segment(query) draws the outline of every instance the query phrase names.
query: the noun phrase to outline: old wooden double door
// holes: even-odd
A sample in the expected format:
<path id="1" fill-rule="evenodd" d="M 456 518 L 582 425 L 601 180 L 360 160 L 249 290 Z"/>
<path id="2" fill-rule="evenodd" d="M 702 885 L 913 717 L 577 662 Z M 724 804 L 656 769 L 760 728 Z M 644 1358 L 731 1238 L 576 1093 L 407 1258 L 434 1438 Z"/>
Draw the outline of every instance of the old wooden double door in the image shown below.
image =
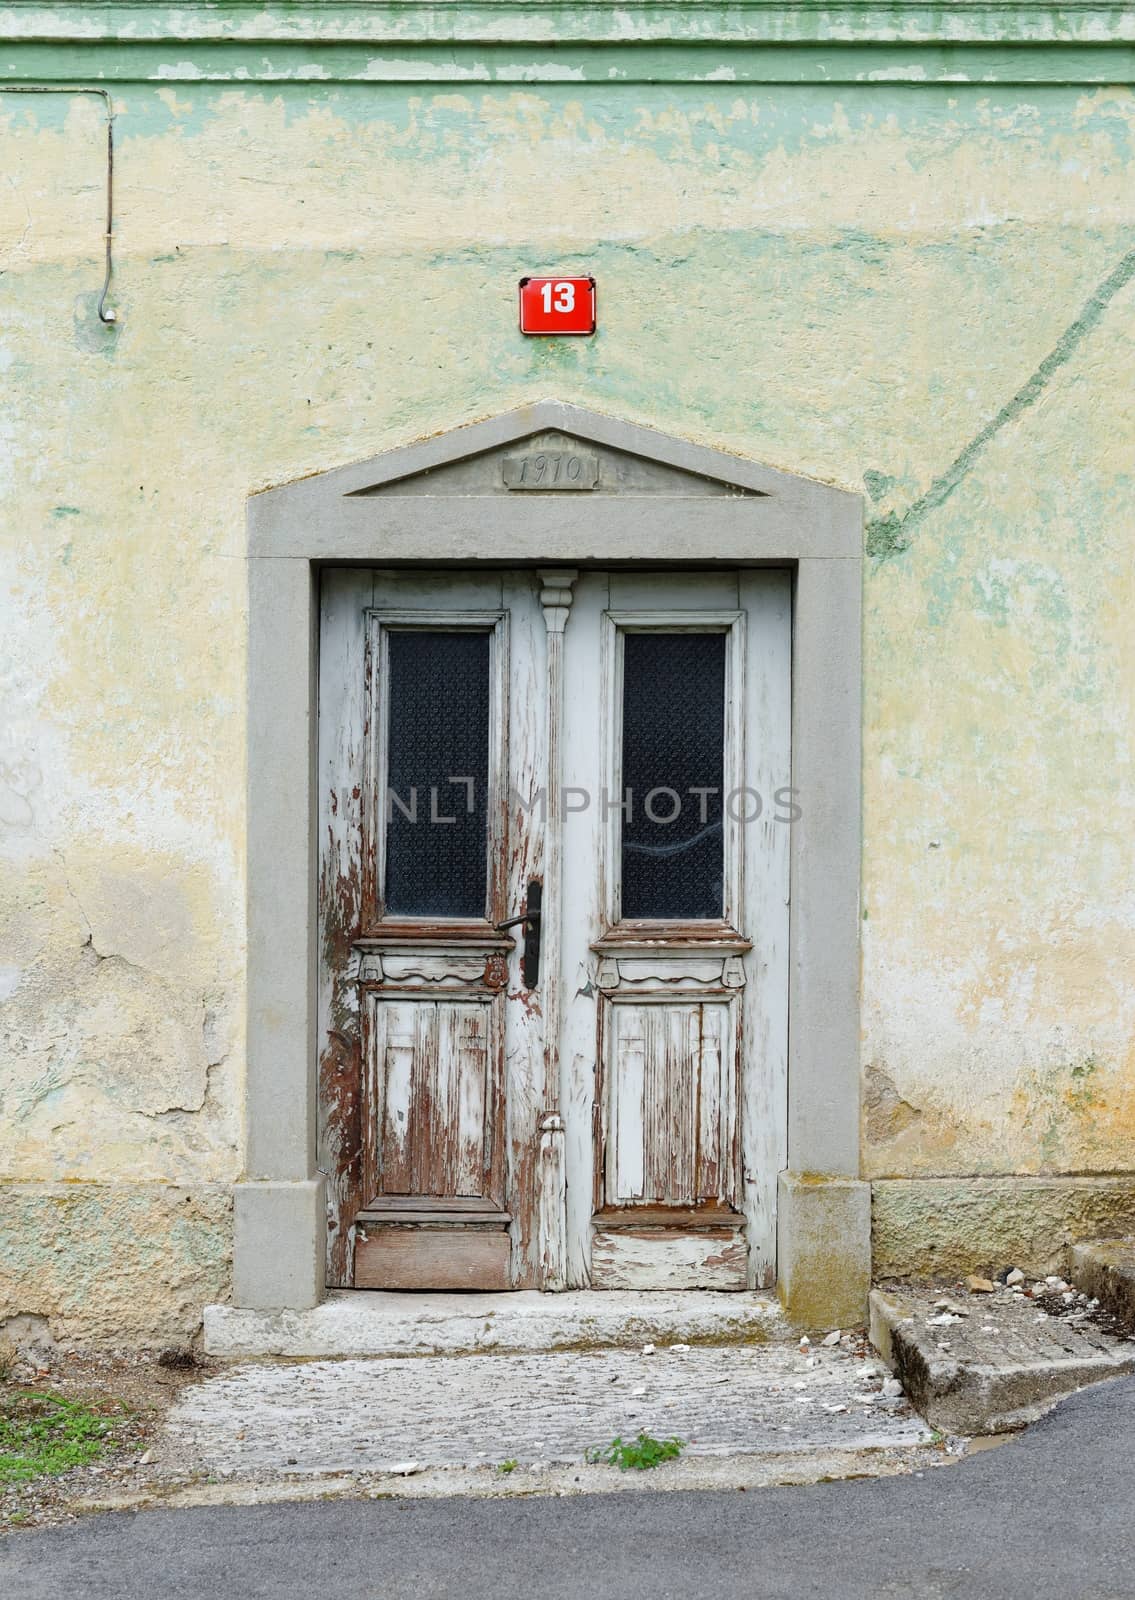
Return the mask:
<path id="1" fill-rule="evenodd" d="M 358 1288 L 740 1288 L 771 1283 L 775 1270 L 775 1175 L 785 1163 L 789 831 L 796 806 L 790 779 L 791 575 L 781 570 L 363 570 L 331 569 L 322 574 L 318 770 L 320 835 L 320 1161 L 329 1185 L 328 1282 Z"/>

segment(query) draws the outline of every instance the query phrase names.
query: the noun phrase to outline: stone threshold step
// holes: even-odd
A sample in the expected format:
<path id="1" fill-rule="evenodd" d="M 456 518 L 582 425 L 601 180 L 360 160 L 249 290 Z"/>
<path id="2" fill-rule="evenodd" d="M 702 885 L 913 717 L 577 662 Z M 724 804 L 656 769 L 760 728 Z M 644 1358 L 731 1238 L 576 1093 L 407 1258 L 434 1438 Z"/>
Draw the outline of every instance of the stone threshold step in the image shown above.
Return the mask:
<path id="1" fill-rule="evenodd" d="M 1071 1245 L 1068 1254 L 1068 1276 L 1085 1293 L 1092 1296 L 1130 1332 L 1135 1333 L 1135 1237 L 1104 1239 Z"/>
<path id="2" fill-rule="evenodd" d="M 477 1352 L 527 1353 L 681 1341 L 692 1344 L 753 1344 L 789 1337 L 790 1330 L 773 1293 L 571 1291 L 555 1294 L 522 1291 L 511 1293 L 402 1293 L 378 1291 L 336 1291 L 310 1310 L 257 1311 L 216 1304 L 204 1308 L 204 1343 L 207 1354 L 221 1358 L 280 1357 L 297 1358 L 457 1354 Z"/>
<path id="3" fill-rule="evenodd" d="M 159 1471 L 177 1476 L 322 1478 L 343 1472 L 412 1479 L 429 1470 L 477 1468 L 491 1481 L 501 1463 L 532 1471 L 568 1467 L 586 1483 L 594 1455 L 643 1432 L 658 1440 L 679 1439 L 681 1462 L 761 1456 L 770 1471 L 790 1459 L 859 1454 L 865 1472 L 881 1456 L 933 1448 L 932 1433 L 901 1397 L 888 1393 L 880 1361 L 863 1359 L 862 1341 L 849 1336 L 838 1345 L 800 1348 L 796 1341 L 698 1346 L 684 1342 L 632 1348 L 325 1360 L 237 1362 L 181 1391 L 156 1442 Z"/>
<path id="4" fill-rule="evenodd" d="M 1041 1312 L 1032 1300 L 1015 1301 L 1002 1292 L 995 1296 L 944 1294 L 939 1288 L 873 1289 L 870 1296 L 870 1339 L 900 1380 L 911 1403 L 935 1429 L 958 1435 L 986 1435 L 1012 1431 L 1036 1420 L 1061 1399 L 1089 1384 L 1135 1371 L 1135 1344 L 1118 1339 L 1083 1321 L 1075 1323 Z"/>

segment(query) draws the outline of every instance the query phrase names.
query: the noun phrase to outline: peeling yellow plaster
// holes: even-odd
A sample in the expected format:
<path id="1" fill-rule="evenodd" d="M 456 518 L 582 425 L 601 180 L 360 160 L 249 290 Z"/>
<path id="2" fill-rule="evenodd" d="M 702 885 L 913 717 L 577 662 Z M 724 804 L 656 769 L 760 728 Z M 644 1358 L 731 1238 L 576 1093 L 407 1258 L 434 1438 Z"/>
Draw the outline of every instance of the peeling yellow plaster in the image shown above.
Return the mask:
<path id="1" fill-rule="evenodd" d="M 0 1172 L 22 1181 L 69 1179 L 184 1182 L 232 1179 L 239 1173 L 239 1065 L 242 1024 L 233 1007 L 240 983 L 237 956 L 216 948 L 217 915 L 212 884 L 182 861 L 119 848 L 90 851 L 72 863 L 55 854 L 7 890 L 0 903 L 6 935 L 5 1071 L 0 1089 Z"/>
<path id="2" fill-rule="evenodd" d="M 918 1108 L 934 1108 L 941 1137 L 921 1126 L 864 1148 L 869 1174 L 1128 1171 L 1135 1142 L 1135 1012 L 1131 750 L 1135 689 L 1135 651 L 1128 619 L 1135 589 L 1127 545 L 1132 489 L 1118 458 L 1119 440 L 1135 436 L 1129 370 L 1134 293 L 1129 288 L 1048 394 L 994 443 L 963 489 L 924 525 L 901 573 L 885 567 L 871 583 L 868 624 L 864 987 L 869 1054 L 887 1067 L 898 1094 Z M 1087 1086 L 1075 1075 L 1094 1063 Z"/>

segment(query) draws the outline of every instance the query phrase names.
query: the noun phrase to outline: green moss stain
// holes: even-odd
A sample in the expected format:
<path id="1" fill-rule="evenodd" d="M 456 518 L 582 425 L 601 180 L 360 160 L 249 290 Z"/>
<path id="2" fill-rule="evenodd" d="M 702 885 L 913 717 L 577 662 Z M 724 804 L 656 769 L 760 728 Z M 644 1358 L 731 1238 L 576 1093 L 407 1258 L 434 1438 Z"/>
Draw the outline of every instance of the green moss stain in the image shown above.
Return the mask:
<path id="1" fill-rule="evenodd" d="M 867 523 L 865 548 L 868 556 L 877 560 L 886 560 L 905 552 L 909 543 L 905 530 L 905 518 L 900 518 L 896 512 L 891 511 L 879 518 L 873 519 Z"/>
<path id="2" fill-rule="evenodd" d="M 1022 1093 L 1028 1107 L 1026 1115 L 1036 1130 L 1042 1170 L 1060 1170 L 1069 1160 L 1078 1165 L 1074 1151 L 1091 1151 L 1095 1144 L 1093 1121 L 1105 1098 L 1100 1060 L 1094 1053 L 1048 1070 L 1038 1070 L 1030 1074 Z"/>
<path id="3" fill-rule="evenodd" d="M 1097 327 L 1117 294 L 1135 277 L 1135 249 L 1128 251 L 1089 296 L 1075 319 L 1068 326 L 1046 356 L 1015 393 L 969 441 L 923 495 L 899 517 L 893 511 L 867 525 L 867 553 L 876 559 L 885 560 L 906 551 L 920 523 L 949 499 L 996 436 L 1039 400 L 1054 375 L 1072 359 L 1085 337 Z"/>
<path id="4" fill-rule="evenodd" d="M 1099 1063 L 1095 1055 L 1090 1055 L 1083 1060 L 1074 1064 L 1070 1070 L 1070 1087 L 1067 1093 L 1068 1104 L 1075 1114 L 1081 1115 L 1091 1110 L 1099 1102 L 1099 1092 L 1095 1081 L 1099 1068 Z"/>

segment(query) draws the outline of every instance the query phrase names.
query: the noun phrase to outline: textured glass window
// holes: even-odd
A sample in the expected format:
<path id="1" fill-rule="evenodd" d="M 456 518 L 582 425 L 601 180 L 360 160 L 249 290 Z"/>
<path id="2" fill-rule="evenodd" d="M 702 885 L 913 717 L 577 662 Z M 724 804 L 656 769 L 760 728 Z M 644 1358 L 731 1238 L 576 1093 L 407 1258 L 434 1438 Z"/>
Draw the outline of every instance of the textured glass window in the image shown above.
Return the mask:
<path id="1" fill-rule="evenodd" d="M 386 912 L 397 915 L 483 917 L 486 912 L 487 862 L 487 807 L 490 685 L 490 636 L 487 631 L 393 631 L 388 634 L 387 730 L 387 805 L 385 871 Z"/>
<path id="2" fill-rule="evenodd" d="M 623 790 L 621 911 L 624 918 L 708 919 L 723 916 L 723 830 L 725 633 L 627 633 L 624 638 L 623 699 Z"/>

